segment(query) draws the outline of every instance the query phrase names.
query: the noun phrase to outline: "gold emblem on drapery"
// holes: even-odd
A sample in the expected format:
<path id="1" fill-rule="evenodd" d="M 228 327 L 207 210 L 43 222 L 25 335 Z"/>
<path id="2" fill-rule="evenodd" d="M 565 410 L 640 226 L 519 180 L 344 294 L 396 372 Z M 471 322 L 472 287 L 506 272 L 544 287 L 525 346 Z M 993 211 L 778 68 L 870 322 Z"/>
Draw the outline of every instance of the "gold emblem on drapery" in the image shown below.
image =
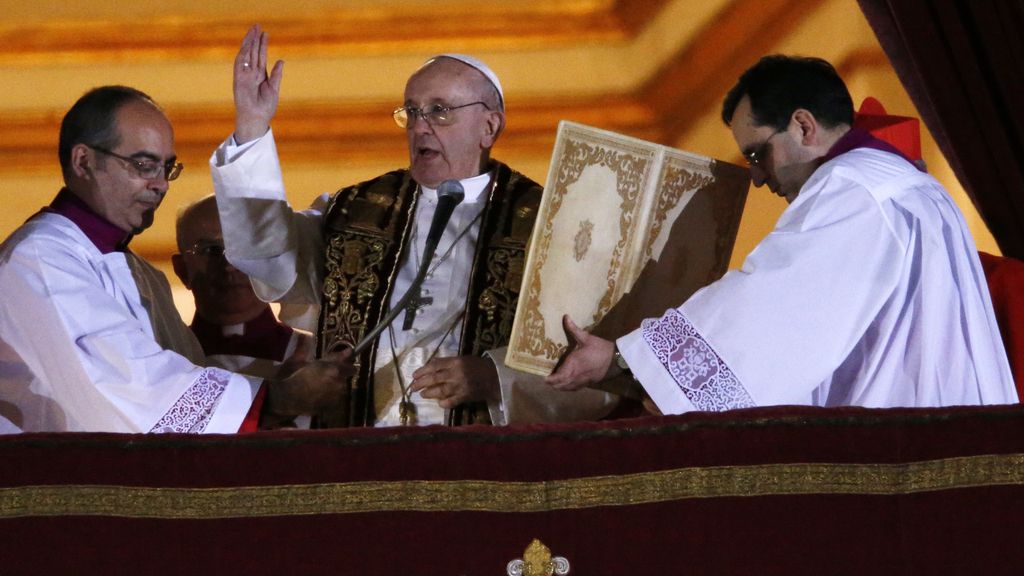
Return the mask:
<path id="1" fill-rule="evenodd" d="M 562 576 L 568 574 L 570 569 L 568 559 L 558 556 L 552 557 L 550 549 L 539 540 L 535 538 L 526 549 L 522 559 L 516 559 L 509 562 L 507 566 L 507 576 L 551 576 L 555 575 Z"/>

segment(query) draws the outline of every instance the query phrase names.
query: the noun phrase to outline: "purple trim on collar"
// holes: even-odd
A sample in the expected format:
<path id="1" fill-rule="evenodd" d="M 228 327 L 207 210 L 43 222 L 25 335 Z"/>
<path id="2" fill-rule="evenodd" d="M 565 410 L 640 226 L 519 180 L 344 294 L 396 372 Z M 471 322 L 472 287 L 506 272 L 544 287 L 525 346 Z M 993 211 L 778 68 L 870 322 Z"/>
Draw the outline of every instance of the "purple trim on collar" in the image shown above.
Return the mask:
<path id="1" fill-rule="evenodd" d="M 104 255 L 117 251 L 124 251 L 131 238 L 131 234 L 127 233 L 100 216 L 86 204 L 83 200 L 66 188 L 62 188 L 51 204 L 42 211 L 58 214 L 71 220 L 94 244 Z"/>
<path id="2" fill-rule="evenodd" d="M 842 154 L 858 148 L 869 148 L 895 154 L 902 158 L 913 165 L 919 170 L 922 169 L 915 164 L 900 151 L 889 143 L 875 137 L 867 131 L 859 128 L 852 128 L 838 140 L 821 159 L 822 164 Z"/>
<path id="3" fill-rule="evenodd" d="M 260 315 L 244 324 L 244 332 L 240 335 L 224 335 L 222 326 L 211 323 L 195 315 L 190 326 L 200 343 L 206 355 L 224 354 L 245 356 L 279 361 L 283 361 L 291 336 L 294 331 L 291 327 L 279 322 L 268 305 Z"/>

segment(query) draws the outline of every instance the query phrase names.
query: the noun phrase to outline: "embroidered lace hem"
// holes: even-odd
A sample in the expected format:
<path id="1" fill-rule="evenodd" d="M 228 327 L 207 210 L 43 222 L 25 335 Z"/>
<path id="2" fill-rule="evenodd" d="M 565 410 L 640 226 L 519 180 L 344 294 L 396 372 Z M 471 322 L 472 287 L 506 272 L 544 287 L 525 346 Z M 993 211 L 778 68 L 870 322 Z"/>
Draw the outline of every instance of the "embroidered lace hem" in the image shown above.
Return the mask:
<path id="1" fill-rule="evenodd" d="M 231 377 L 229 372 L 214 368 L 206 368 L 197 379 L 151 429 L 150 433 L 202 433 L 210 421 Z"/>
<path id="2" fill-rule="evenodd" d="M 659 319 L 646 319 L 642 325 L 642 334 L 645 341 L 682 391 L 694 406 L 703 411 L 718 411 L 755 406 L 753 400 L 734 374 L 685 316 L 677 310 L 671 310 Z"/>

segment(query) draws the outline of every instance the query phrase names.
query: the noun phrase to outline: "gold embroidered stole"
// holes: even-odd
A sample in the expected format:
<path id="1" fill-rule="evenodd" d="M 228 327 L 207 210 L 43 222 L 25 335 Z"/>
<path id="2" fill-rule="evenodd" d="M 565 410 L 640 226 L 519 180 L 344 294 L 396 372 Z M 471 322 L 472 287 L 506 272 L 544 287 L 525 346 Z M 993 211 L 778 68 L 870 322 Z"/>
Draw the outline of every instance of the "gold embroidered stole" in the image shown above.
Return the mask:
<path id="1" fill-rule="evenodd" d="M 317 356 L 352 346 L 380 321 L 386 313 L 399 269 L 411 245 L 410 234 L 418 198 L 418 186 L 406 170 L 398 170 L 350 187 L 340 189 L 332 198 L 325 213 L 324 232 L 326 255 L 317 344 Z M 488 191 L 469 283 L 466 310 L 460 330 L 460 355 L 478 355 L 487 350 L 506 345 L 511 331 L 525 260 L 526 247 L 542 194 L 541 186 L 498 161 L 490 166 L 495 175 Z M 350 382 L 350 395 L 345 405 L 318 416 L 319 425 L 327 427 L 373 425 L 374 419 L 373 371 L 377 352 L 377 341 L 356 359 L 357 372 Z M 460 407 L 452 411 L 452 424 L 489 422 L 485 404 Z"/>

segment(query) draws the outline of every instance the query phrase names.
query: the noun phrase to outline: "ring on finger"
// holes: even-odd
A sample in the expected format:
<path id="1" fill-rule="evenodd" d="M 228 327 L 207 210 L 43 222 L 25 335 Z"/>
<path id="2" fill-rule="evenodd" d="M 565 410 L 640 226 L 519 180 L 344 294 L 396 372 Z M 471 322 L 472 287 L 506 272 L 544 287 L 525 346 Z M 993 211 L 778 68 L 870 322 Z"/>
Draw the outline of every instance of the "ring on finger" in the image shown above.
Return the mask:
<path id="1" fill-rule="evenodd" d="M 243 68 L 247 68 L 246 69 L 250 68 L 250 63 L 248 62 L 243 62 Z"/>

